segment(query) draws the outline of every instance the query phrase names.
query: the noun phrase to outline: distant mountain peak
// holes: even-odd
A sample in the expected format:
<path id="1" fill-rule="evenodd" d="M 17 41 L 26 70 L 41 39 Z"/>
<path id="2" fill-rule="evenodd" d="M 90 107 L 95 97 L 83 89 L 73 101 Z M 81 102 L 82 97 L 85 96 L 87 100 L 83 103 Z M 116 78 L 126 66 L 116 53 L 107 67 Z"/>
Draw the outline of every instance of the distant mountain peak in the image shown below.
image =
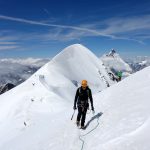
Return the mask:
<path id="1" fill-rule="evenodd" d="M 109 52 L 108 56 L 114 56 L 116 54 L 116 50 L 114 49 L 113 49 Z"/>
<path id="2" fill-rule="evenodd" d="M 104 55 L 100 58 L 106 67 L 112 71 L 114 73 L 119 72 L 117 71 L 121 71 L 125 73 L 128 72 L 126 73 L 131 73 L 132 71 L 131 67 L 124 61 L 116 51 L 115 49 L 112 49 L 109 53 Z"/>

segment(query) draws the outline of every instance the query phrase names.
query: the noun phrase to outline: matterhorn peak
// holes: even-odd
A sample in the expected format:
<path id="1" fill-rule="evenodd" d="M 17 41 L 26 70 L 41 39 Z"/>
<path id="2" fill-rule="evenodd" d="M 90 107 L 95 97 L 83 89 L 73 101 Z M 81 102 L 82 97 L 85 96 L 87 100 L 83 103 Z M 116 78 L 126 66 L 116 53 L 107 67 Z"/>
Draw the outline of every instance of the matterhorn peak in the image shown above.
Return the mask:
<path id="1" fill-rule="evenodd" d="M 116 50 L 114 49 L 112 49 L 109 53 L 108 57 L 109 56 L 114 56 L 116 54 Z"/>
<path id="2" fill-rule="evenodd" d="M 108 54 L 104 55 L 100 58 L 105 66 L 115 73 L 119 71 L 122 71 L 125 75 L 127 72 L 127 74 L 132 72 L 132 69 L 131 68 L 116 51 L 115 49 L 112 49 Z"/>

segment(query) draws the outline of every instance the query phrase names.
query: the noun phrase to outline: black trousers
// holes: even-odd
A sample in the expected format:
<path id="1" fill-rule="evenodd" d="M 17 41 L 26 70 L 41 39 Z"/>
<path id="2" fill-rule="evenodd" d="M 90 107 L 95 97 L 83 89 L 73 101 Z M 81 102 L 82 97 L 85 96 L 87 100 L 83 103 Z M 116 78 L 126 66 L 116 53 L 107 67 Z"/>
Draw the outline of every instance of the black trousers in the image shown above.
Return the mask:
<path id="1" fill-rule="evenodd" d="M 87 107 L 82 107 L 78 106 L 78 110 L 77 121 L 79 121 L 79 123 L 81 119 L 81 125 L 81 126 L 85 126 L 84 125 L 86 117 Z"/>

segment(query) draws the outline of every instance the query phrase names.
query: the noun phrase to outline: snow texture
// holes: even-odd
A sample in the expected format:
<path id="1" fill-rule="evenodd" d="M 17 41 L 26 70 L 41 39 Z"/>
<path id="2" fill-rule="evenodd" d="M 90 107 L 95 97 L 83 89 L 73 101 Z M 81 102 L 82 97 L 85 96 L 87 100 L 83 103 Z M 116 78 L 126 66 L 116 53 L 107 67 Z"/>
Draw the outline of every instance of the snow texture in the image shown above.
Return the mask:
<path id="1" fill-rule="evenodd" d="M 75 44 L 66 48 L 49 62 L 39 70 L 26 81 L 13 89 L 0 96 L 0 150 L 49 150 L 78 150 L 82 149 L 87 150 L 150 150 L 150 145 L 149 141 L 150 135 L 150 121 L 149 117 L 150 111 L 149 93 L 150 87 L 150 67 L 146 68 L 143 70 L 132 75 L 118 83 L 113 85 L 113 84 L 110 80 L 102 63 L 93 53 L 83 46 L 79 44 Z M 80 130 L 75 126 L 76 112 L 72 122 L 70 119 L 73 112 L 73 106 L 74 96 L 78 85 L 79 86 L 82 79 L 88 79 L 90 88 L 92 89 L 95 109 L 95 116 L 91 113 L 87 114 L 86 120 L 87 126 L 87 130 Z M 107 89 L 106 80 L 112 86 Z M 81 138 L 85 143 L 81 142 Z"/>

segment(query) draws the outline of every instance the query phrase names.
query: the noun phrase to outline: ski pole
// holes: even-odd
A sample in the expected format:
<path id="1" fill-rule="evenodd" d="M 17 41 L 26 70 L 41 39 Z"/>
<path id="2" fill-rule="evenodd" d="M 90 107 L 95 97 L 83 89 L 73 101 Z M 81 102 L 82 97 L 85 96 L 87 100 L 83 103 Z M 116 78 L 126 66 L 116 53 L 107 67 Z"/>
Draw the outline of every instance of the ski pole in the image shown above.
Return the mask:
<path id="1" fill-rule="evenodd" d="M 75 109 L 72 115 L 71 120 L 73 119 L 75 113 Z"/>

